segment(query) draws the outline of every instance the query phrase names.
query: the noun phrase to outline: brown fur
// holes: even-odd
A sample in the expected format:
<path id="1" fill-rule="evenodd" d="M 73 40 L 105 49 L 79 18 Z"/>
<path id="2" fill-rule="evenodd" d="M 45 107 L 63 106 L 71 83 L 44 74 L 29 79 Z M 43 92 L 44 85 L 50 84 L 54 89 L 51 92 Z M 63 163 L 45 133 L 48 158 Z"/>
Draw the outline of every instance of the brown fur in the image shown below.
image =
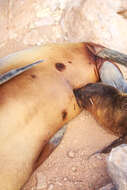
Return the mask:
<path id="1" fill-rule="evenodd" d="M 111 133 L 112 133 L 119 136 L 126 135 L 127 133 L 127 95 L 125 94 L 120 93 L 118 90 L 111 86 L 106 85 L 101 83 L 98 83 L 94 84 L 89 84 L 81 88 L 74 91 L 75 94 L 77 98 L 79 105 L 87 110 L 92 114 L 99 124 Z"/>

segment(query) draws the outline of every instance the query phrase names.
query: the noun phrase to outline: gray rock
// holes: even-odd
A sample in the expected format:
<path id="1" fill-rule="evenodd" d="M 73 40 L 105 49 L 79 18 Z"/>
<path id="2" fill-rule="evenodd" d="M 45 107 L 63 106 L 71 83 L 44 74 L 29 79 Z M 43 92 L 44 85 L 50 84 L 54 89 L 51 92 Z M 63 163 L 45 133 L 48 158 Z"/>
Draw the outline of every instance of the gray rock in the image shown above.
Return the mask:
<path id="1" fill-rule="evenodd" d="M 114 184 L 115 184 L 117 190 L 127 190 L 127 145 L 125 144 L 123 144 L 113 149 L 112 150 L 107 160 L 108 170 L 109 174 L 112 179 Z"/>

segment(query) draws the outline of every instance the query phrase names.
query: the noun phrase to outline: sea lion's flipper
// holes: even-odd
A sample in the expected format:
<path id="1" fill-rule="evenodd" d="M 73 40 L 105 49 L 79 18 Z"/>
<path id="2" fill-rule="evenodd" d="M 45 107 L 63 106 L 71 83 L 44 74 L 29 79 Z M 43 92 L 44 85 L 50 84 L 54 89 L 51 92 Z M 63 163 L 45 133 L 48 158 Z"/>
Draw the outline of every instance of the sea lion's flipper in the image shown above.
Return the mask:
<path id="1" fill-rule="evenodd" d="M 117 51 L 112 50 L 98 44 L 97 44 L 90 42 L 88 44 L 87 42 L 87 47 L 91 53 L 92 52 L 96 57 L 96 65 L 100 78 L 101 82 L 102 82 L 105 84 L 110 85 L 116 88 L 122 92 L 127 93 L 127 83 L 123 76 L 123 75 L 121 71 L 117 65 L 113 62 L 112 61 L 115 61 L 126 66 L 127 66 L 127 55 L 121 53 Z M 109 61 L 110 59 L 111 61 Z"/>
<path id="2" fill-rule="evenodd" d="M 9 71 L 8 72 L 1 75 L 0 76 L 0 85 L 4 84 L 5 83 L 9 80 L 19 75 L 27 70 L 28 70 L 34 66 L 42 62 L 43 62 L 43 60 L 39 60 L 39 61 L 32 63 L 22 67 L 15 69 L 13 69 Z"/>
<path id="3" fill-rule="evenodd" d="M 113 148 L 114 148 L 124 143 L 126 143 L 126 138 L 127 138 L 124 134 L 124 136 L 122 136 L 118 138 L 108 145 L 104 147 L 104 148 L 97 151 L 91 154 L 88 158 L 89 159 L 93 156 L 97 154 L 102 154 L 103 153 L 104 154 L 109 153 L 112 149 Z"/>
<path id="4" fill-rule="evenodd" d="M 127 67 L 127 55 L 115 50 L 110 49 L 105 47 L 101 45 L 90 42 L 87 43 L 87 49 L 88 47 L 89 51 L 91 51 L 94 55 L 104 59 L 113 61 L 121 64 Z"/>
<path id="5" fill-rule="evenodd" d="M 99 72 L 100 78 L 102 82 L 108 85 L 110 85 L 125 93 L 127 93 L 127 83 L 123 76 L 123 75 L 120 71 L 115 65 L 108 61 L 105 61 L 101 66 L 99 70 Z"/>

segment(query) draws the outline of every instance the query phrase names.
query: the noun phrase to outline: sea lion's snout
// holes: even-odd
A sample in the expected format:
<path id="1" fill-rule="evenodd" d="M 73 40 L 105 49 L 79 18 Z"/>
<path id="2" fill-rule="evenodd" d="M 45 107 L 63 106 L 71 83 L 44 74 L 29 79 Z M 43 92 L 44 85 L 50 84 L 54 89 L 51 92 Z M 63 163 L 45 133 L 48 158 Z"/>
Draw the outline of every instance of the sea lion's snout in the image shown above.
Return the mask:
<path id="1" fill-rule="evenodd" d="M 80 101 L 85 101 L 86 97 L 87 99 L 92 98 L 94 98 L 99 99 L 97 98 L 101 99 L 99 98 L 103 99 L 107 99 L 109 98 L 111 99 L 116 97 L 119 93 L 119 91 L 115 88 L 111 86 L 101 83 L 90 83 L 88 84 L 83 87 L 79 89 L 76 89 L 75 92 L 76 98 L 82 100 Z"/>
<path id="2" fill-rule="evenodd" d="M 76 97 L 78 103 L 80 107 L 82 107 L 86 109 L 88 109 L 91 105 L 92 103 L 93 105 L 93 101 L 92 98 L 94 97 L 96 88 L 93 83 L 90 83 L 81 88 L 77 89 L 74 90 L 74 93 Z"/>

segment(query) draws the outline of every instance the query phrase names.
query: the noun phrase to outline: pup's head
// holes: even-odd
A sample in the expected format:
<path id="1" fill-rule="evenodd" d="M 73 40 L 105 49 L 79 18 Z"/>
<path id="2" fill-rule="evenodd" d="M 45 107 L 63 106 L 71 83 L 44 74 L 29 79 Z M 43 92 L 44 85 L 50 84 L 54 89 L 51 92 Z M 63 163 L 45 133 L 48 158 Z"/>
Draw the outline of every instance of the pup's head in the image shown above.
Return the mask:
<path id="1" fill-rule="evenodd" d="M 117 89 L 111 86 L 100 83 L 97 83 L 93 84 L 88 84 L 85 86 L 79 89 L 74 90 L 75 95 L 77 99 L 79 106 L 84 108 L 90 112 L 101 126 L 112 133 L 119 136 L 127 134 L 127 95 L 125 94 L 120 93 Z"/>
<path id="2" fill-rule="evenodd" d="M 77 99 L 79 105 L 84 108 L 89 110 L 90 107 L 95 105 L 97 106 L 102 105 L 102 102 L 110 101 L 110 103 L 115 101 L 117 96 L 118 96 L 119 92 L 118 90 L 111 86 L 100 83 L 90 83 L 85 86 L 79 89 L 74 90 L 74 93 Z"/>

